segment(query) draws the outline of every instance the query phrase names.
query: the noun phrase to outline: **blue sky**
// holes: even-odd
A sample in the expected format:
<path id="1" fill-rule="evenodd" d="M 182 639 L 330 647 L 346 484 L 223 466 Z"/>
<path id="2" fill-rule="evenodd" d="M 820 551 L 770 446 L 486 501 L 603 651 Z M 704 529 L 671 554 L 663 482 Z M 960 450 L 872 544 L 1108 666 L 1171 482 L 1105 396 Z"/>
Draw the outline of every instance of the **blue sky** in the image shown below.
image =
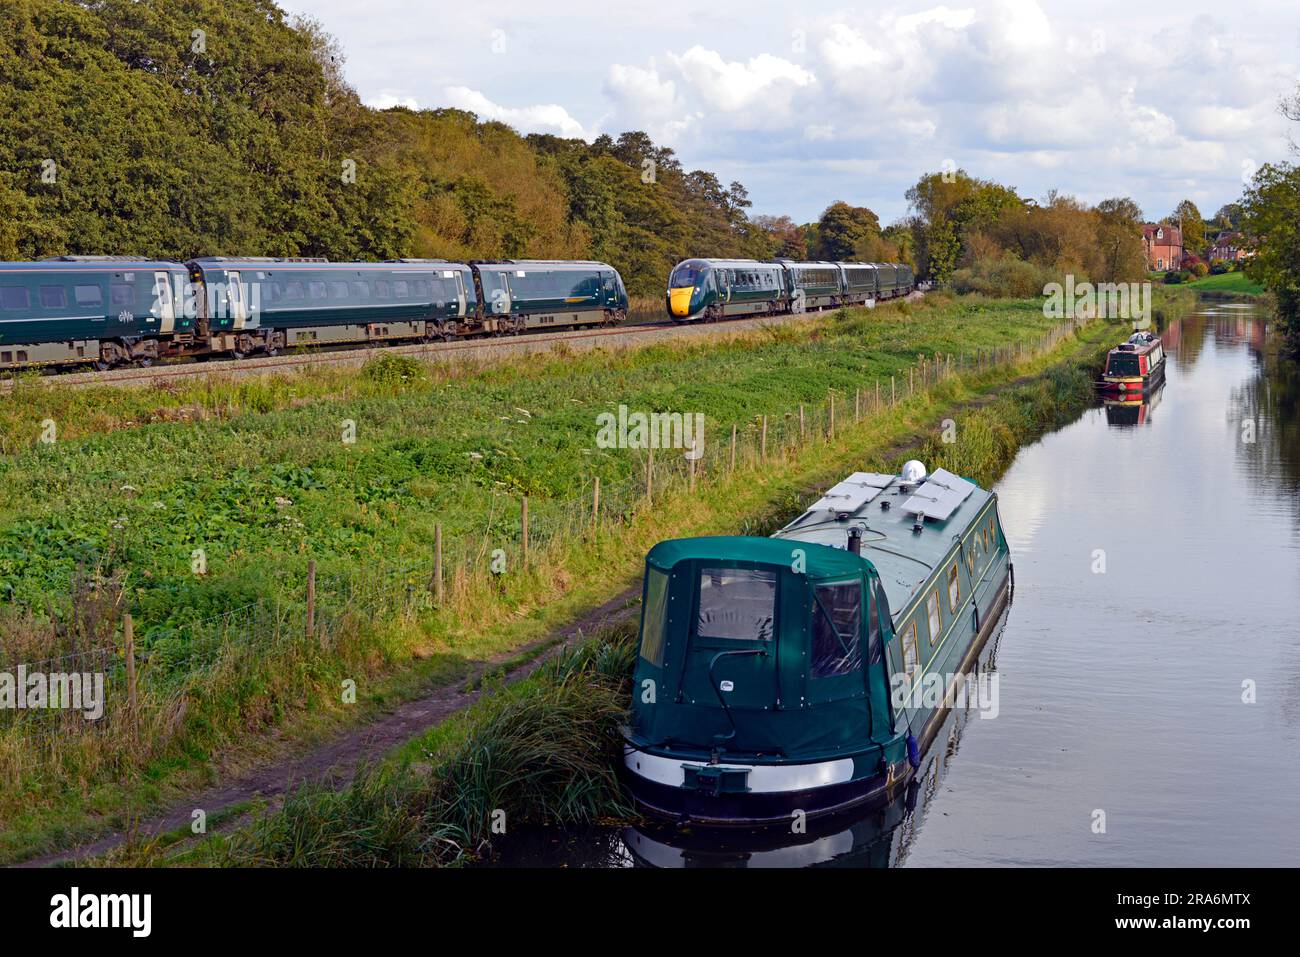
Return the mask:
<path id="1" fill-rule="evenodd" d="M 1090 202 L 1116 195 L 1132 195 L 1152 219 L 1170 213 L 1180 198 L 1191 197 L 1207 216 L 1240 194 L 1243 181 L 1261 163 L 1290 158 L 1289 136 L 1300 140 L 1300 127 L 1277 114 L 1278 100 L 1300 86 L 1300 4 L 1295 0 L 1186 1 L 1157 5 L 1115 0 L 990 0 L 886 3 L 648 2 L 497 0 L 490 4 L 411 3 L 398 0 L 281 0 L 287 11 L 315 16 L 344 46 L 348 81 L 373 106 L 460 107 L 527 131 L 583 137 L 641 128 L 676 151 L 686 168 L 704 168 L 748 186 L 756 213 L 786 214 L 805 222 L 837 199 L 873 208 L 886 224 L 907 213 L 904 192 L 922 172 L 958 167 L 1040 198 L 1052 187 Z"/>

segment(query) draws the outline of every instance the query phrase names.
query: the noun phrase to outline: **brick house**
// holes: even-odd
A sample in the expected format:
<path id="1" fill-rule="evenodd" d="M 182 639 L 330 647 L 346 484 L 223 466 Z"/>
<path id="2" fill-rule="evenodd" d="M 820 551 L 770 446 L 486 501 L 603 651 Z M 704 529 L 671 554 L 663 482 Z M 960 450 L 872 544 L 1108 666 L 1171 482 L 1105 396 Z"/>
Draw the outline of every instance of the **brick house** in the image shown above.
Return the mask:
<path id="1" fill-rule="evenodd" d="M 1176 269 L 1181 265 L 1184 253 L 1180 228 L 1166 224 L 1145 224 L 1143 228 L 1143 241 L 1149 269 L 1156 271 L 1166 271 Z"/>
<path id="2" fill-rule="evenodd" d="M 1249 254 L 1242 244 L 1242 238 L 1240 233 L 1231 231 L 1225 231 L 1218 234 L 1215 238 L 1209 253 L 1210 261 L 1218 260 L 1239 261 L 1245 259 Z"/>

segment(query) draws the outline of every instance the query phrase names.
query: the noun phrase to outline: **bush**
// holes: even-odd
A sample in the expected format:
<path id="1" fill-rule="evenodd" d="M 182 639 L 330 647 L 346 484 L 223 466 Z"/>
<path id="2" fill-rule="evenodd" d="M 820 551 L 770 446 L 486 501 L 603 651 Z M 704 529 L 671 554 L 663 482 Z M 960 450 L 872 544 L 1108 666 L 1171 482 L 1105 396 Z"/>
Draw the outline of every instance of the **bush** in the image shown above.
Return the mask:
<path id="1" fill-rule="evenodd" d="M 1209 273 L 1209 267 L 1203 261 L 1199 261 L 1192 265 L 1191 271 L 1195 274 L 1196 277 L 1203 277 Z"/>
<path id="2" fill-rule="evenodd" d="M 994 297 L 1031 298 L 1042 296 L 1047 285 L 1061 279 L 1053 269 L 1019 259 L 1007 253 L 997 258 L 977 260 L 972 266 L 957 270 L 952 276 L 952 288 L 959 293 L 977 293 Z"/>

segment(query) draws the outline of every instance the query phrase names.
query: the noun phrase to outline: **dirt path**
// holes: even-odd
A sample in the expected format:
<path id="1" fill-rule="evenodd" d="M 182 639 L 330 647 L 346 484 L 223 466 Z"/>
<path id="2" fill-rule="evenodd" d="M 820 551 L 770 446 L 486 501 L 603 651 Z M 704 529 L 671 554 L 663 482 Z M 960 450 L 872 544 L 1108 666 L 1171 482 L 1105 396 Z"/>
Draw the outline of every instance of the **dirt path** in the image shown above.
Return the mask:
<path id="1" fill-rule="evenodd" d="M 202 808 L 210 818 L 218 813 L 259 798 L 278 803 L 289 790 L 306 783 L 330 780 L 342 783 L 351 780 L 357 770 L 473 704 L 482 695 L 480 677 L 505 662 L 542 647 L 546 650 L 506 674 L 504 681 L 511 684 L 526 677 L 576 639 L 628 619 L 640 594 L 639 588 L 624 591 L 545 639 L 504 653 L 480 666 L 471 679 L 440 686 L 320 745 L 276 764 L 264 766 L 227 784 L 210 788 L 136 825 L 132 831 L 116 831 L 87 843 L 22 862 L 15 867 L 42 867 L 84 860 L 105 854 L 132 839 L 145 840 L 190 825 L 193 809 Z"/>

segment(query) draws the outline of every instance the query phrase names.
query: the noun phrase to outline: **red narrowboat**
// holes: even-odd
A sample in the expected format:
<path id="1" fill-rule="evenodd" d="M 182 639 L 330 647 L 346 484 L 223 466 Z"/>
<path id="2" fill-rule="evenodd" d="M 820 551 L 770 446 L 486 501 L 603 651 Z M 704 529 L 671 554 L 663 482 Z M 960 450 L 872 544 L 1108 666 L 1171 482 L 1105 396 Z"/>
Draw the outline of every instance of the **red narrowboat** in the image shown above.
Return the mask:
<path id="1" fill-rule="evenodd" d="M 1129 339 L 1109 352 L 1100 388 L 1103 393 L 1122 396 L 1145 394 L 1163 382 L 1165 371 L 1165 356 L 1160 338 L 1146 332 L 1136 332 Z"/>

